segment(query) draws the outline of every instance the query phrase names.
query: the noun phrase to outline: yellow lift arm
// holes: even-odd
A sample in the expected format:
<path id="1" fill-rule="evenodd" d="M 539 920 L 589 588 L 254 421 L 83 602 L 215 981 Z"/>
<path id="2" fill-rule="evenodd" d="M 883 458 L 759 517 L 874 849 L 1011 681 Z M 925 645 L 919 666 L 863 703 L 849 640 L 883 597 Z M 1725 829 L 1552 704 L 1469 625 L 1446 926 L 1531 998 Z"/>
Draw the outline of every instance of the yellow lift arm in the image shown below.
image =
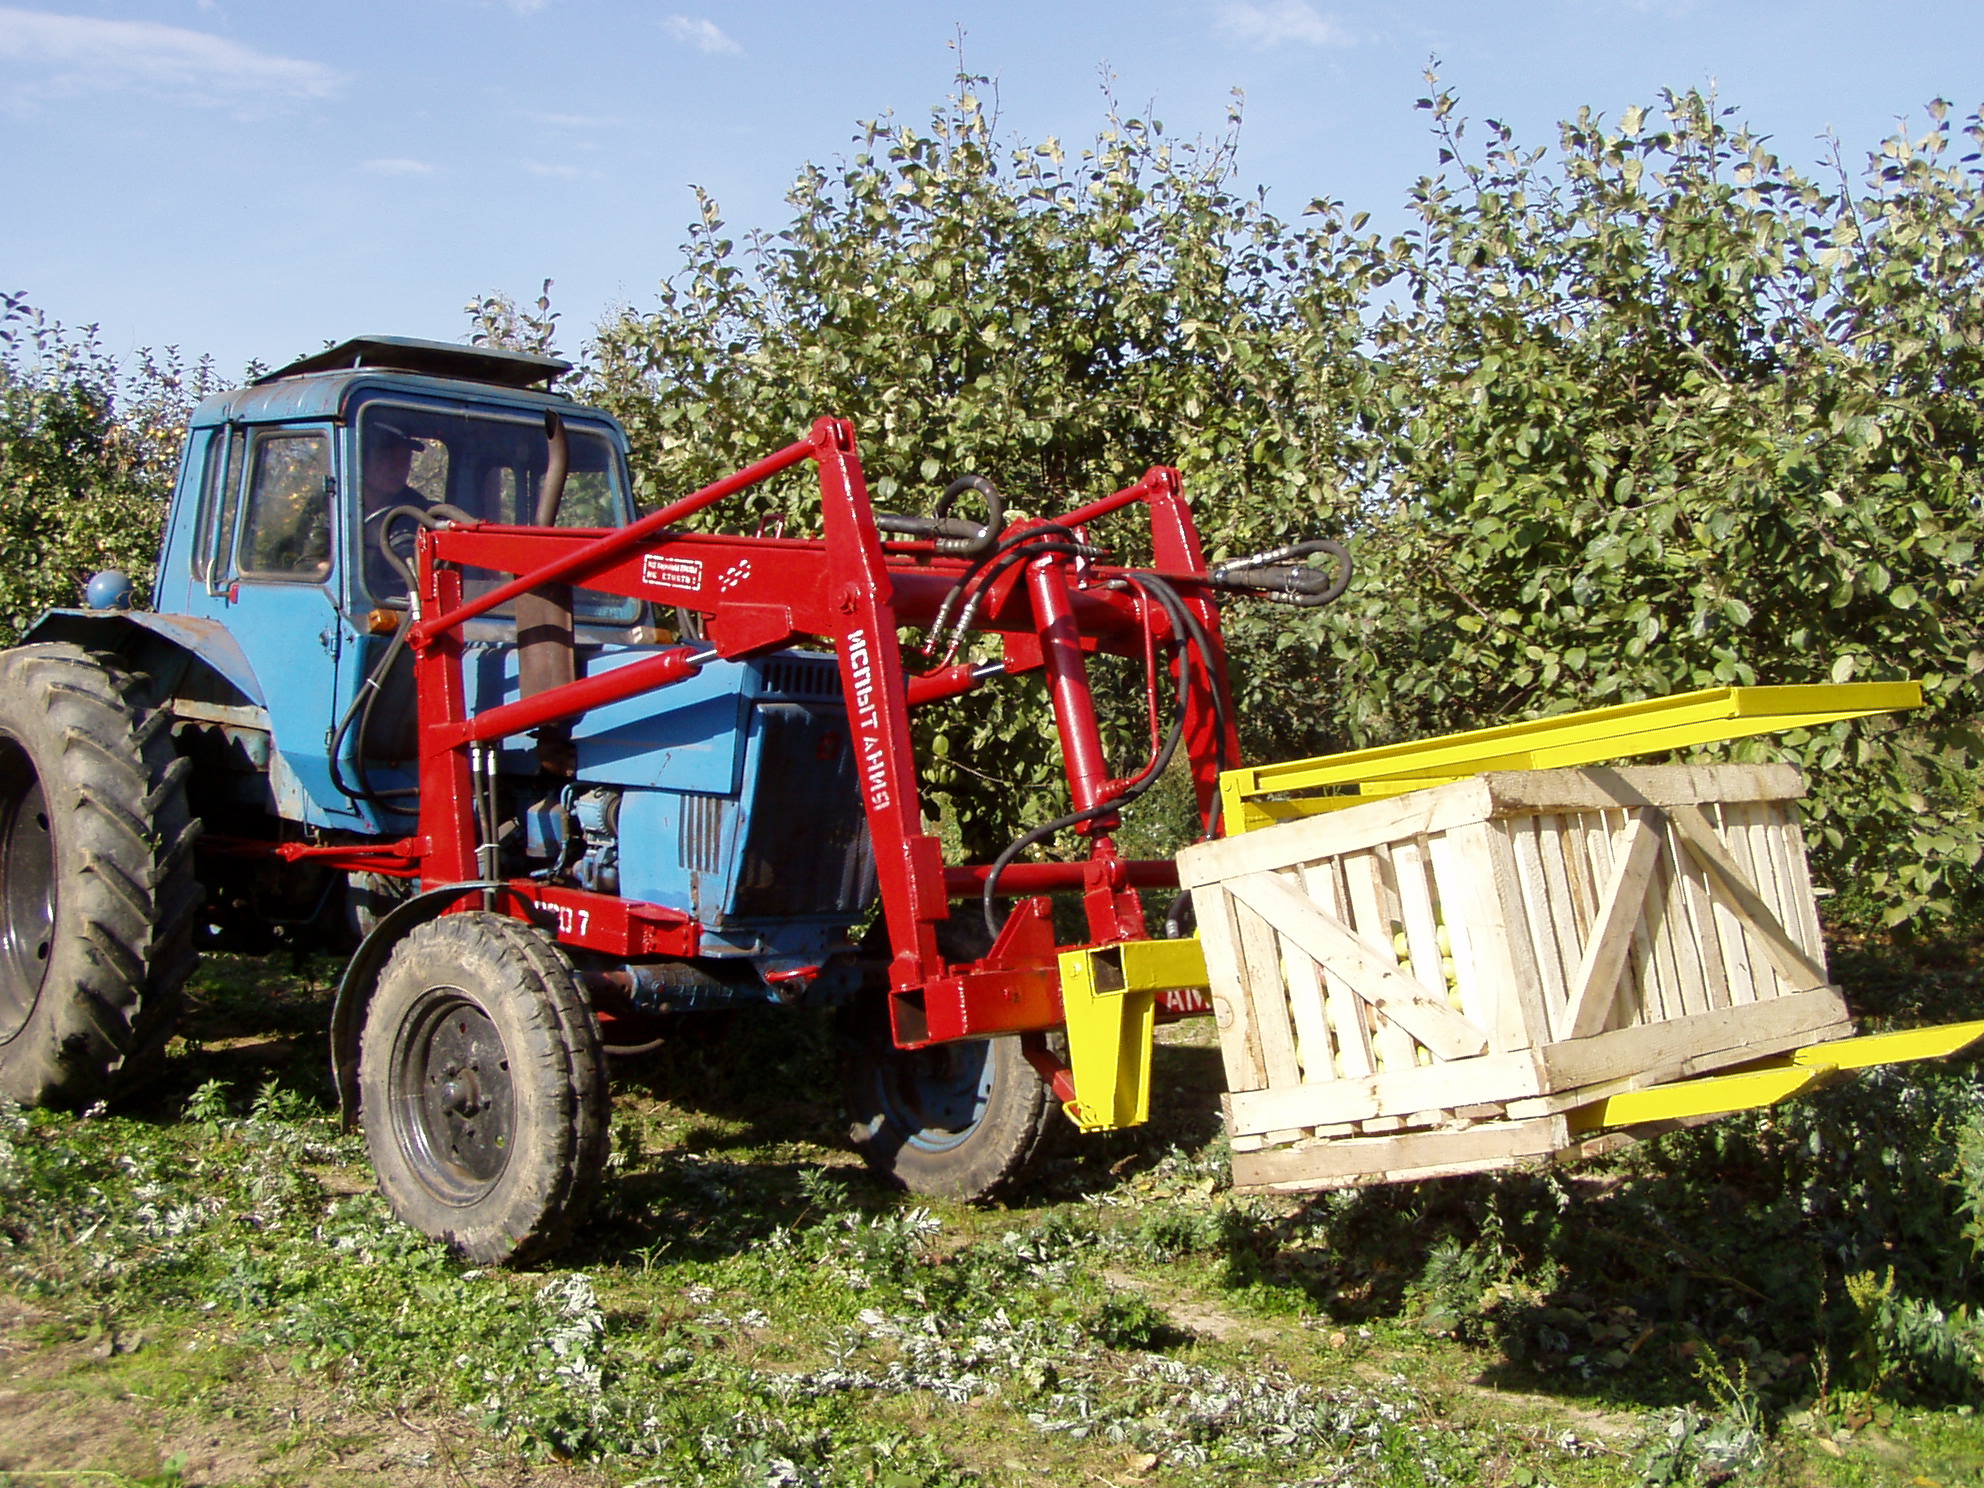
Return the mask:
<path id="1" fill-rule="evenodd" d="M 1919 707 L 1923 700 L 1919 682 L 1888 682 L 1791 686 L 1724 687 L 1497 726 L 1400 744 L 1222 772 L 1220 783 L 1225 830 L 1235 833 L 1492 770 L 1542 769 L 1598 763 Z M 1336 793 L 1294 800 L 1262 798 L 1323 789 Z"/>
<path id="2" fill-rule="evenodd" d="M 1572 1129 L 1586 1131 L 1717 1115 L 1769 1105 L 1836 1079 L 1843 1074 L 1875 1066 L 1952 1055 L 1984 1038 L 1984 1019 L 1838 1040 L 1807 1046 L 1724 1073 L 1685 1079 L 1608 1097 L 1569 1112 Z"/>

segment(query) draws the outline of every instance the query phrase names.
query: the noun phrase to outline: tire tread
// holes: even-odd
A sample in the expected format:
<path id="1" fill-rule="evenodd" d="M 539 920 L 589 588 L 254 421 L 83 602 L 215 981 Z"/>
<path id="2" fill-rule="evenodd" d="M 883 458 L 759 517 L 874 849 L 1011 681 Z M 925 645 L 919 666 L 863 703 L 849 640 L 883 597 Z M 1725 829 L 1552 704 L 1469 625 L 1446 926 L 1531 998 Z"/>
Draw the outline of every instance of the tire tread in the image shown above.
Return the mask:
<path id="1" fill-rule="evenodd" d="M 29 1022 L 0 1051 L 0 1094 L 30 1103 L 79 1105 L 107 1097 L 163 1045 L 186 978 L 193 967 L 193 922 L 201 899 L 189 852 L 199 826 L 190 816 L 185 787 L 190 763 L 174 753 L 168 714 L 145 705 L 143 675 L 124 670 L 113 657 L 64 643 L 39 643 L 0 653 L 0 727 L 29 755 L 51 810 L 68 813 L 69 856 L 49 973 Z"/>

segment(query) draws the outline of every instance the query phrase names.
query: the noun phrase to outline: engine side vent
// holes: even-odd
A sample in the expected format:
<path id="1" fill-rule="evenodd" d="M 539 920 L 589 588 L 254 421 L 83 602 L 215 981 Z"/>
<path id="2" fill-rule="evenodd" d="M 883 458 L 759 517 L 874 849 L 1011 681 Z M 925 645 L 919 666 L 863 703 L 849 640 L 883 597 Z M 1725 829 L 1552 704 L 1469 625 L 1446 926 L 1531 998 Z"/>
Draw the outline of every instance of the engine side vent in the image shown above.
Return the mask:
<path id="1" fill-rule="evenodd" d="M 762 664 L 761 681 L 763 697 L 782 699 L 833 700 L 842 696 L 837 660 L 830 656 L 807 656 L 785 655 L 768 659 Z"/>
<path id="2" fill-rule="evenodd" d="M 689 794 L 682 797 L 680 824 L 680 863 L 683 868 L 695 872 L 718 873 L 724 865 L 721 850 L 724 831 L 733 803 L 723 797 Z"/>

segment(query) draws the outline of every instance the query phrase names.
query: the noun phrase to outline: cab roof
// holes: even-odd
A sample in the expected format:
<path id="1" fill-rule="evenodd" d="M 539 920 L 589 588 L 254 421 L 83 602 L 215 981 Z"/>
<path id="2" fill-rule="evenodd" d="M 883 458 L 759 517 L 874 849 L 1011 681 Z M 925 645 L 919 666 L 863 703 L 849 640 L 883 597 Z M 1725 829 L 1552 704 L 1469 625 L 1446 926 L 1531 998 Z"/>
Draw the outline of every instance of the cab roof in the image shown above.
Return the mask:
<path id="1" fill-rule="evenodd" d="M 231 421 L 262 422 L 349 416 L 353 398 L 383 388 L 410 395 L 450 400 L 464 397 L 493 400 L 520 409 L 552 408 L 612 423 L 610 417 L 594 409 L 578 409 L 566 392 L 549 386 L 555 378 L 571 370 L 572 365 L 556 357 L 400 337 L 368 336 L 352 339 L 289 364 L 242 387 L 209 396 L 196 408 L 190 423 L 198 428 Z"/>
<path id="2" fill-rule="evenodd" d="M 571 364 L 553 356 L 403 337 L 369 336 L 351 339 L 310 356 L 304 357 L 255 380 L 257 387 L 288 378 L 333 371 L 383 369 L 523 389 L 550 382 L 573 369 Z"/>

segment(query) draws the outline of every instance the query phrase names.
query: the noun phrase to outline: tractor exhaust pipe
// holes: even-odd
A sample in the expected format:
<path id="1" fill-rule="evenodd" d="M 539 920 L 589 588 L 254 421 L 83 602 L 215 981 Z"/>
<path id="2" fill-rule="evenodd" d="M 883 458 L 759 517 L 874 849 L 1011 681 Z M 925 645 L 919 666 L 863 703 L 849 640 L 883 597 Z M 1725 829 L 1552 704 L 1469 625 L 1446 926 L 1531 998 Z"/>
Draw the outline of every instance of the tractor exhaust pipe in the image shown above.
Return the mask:
<path id="1" fill-rule="evenodd" d="M 571 586 L 556 583 L 540 586 L 515 600 L 520 694 L 527 697 L 576 681 L 574 616 Z M 532 521 L 539 527 L 554 527 L 562 500 L 570 461 L 569 437 L 557 412 L 545 410 L 547 460 Z M 538 730 L 539 769 L 552 775 L 571 776 L 576 766 L 568 723 L 547 724 Z"/>

